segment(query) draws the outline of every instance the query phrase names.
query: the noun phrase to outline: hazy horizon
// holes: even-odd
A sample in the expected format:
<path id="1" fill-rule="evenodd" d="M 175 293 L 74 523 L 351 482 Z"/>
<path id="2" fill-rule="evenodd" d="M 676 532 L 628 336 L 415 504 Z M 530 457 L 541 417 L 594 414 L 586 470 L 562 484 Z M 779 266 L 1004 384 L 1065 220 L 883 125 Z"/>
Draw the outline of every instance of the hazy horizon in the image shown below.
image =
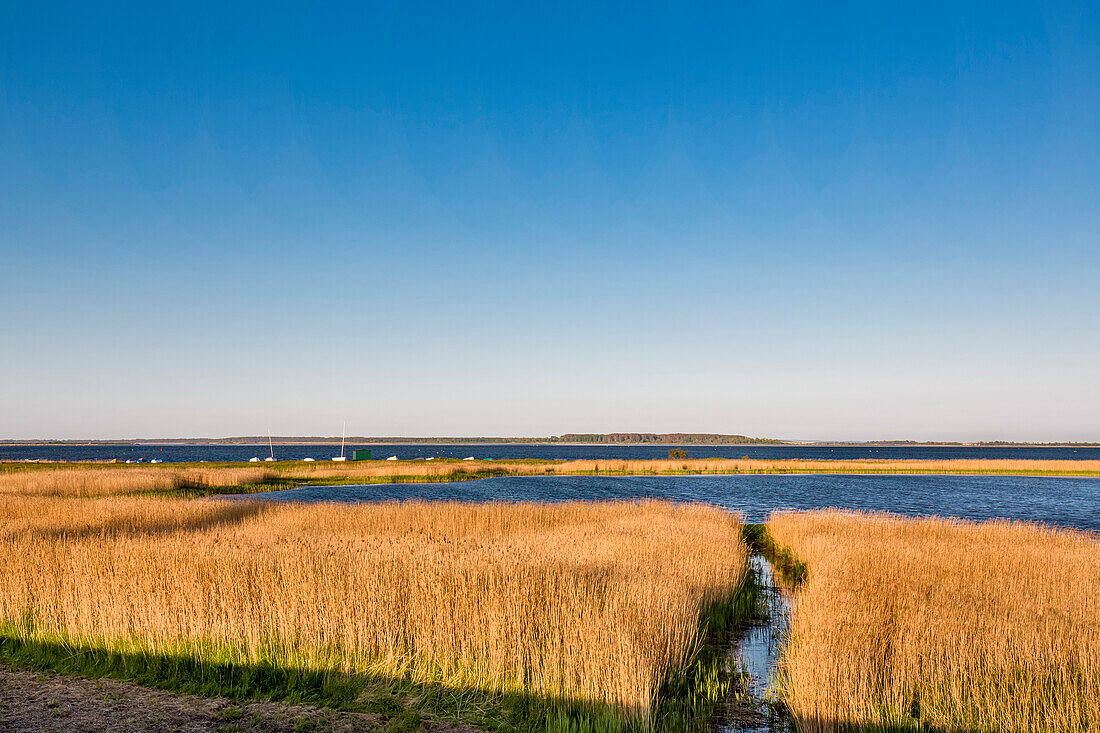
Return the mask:
<path id="1" fill-rule="evenodd" d="M 826 6 L 799 2 L 766 6 L 561 4 L 282 6 L 190 4 L 103 8 L 7 4 L 0 17 L 0 439 L 93 439 L 163 435 L 338 434 L 343 419 L 357 435 L 559 435 L 563 432 L 643 432 L 655 425 L 786 439 L 1083 442 L 1100 440 L 1100 8 L 1087 2 Z"/>

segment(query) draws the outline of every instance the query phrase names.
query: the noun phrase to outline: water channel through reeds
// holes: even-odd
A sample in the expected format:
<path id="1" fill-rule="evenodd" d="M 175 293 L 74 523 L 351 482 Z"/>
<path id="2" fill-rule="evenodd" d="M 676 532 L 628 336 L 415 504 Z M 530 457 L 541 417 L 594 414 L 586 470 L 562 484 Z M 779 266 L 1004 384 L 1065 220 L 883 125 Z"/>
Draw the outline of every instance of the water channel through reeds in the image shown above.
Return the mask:
<path id="1" fill-rule="evenodd" d="M 754 552 L 750 559 L 749 571 L 757 587 L 760 598 L 758 620 L 744 628 L 729 651 L 728 662 L 736 680 L 729 697 L 726 713 L 717 729 L 719 733 L 793 733 L 796 729 L 779 696 L 778 681 L 779 654 L 787 633 L 790 601 L 787 591 L 778 584 L 773 567 L 762 554 Z"/>

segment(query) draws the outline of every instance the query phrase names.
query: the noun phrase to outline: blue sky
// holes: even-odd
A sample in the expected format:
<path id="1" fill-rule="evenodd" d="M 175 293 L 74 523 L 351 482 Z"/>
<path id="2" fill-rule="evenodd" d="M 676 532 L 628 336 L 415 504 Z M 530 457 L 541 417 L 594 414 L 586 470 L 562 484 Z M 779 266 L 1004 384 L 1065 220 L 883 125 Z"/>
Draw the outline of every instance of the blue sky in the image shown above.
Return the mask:
<path id="1" fill-rule="evenodd" d="M 713 3 L 405 3 L 379 5 L 2 3 L 0 26 L 0 438 L 332 434 L 346 418 L 353 433 L 376 435 L 531 435 L 620 430 L 733 432 L 795 438 L 1100 440 L 1100 10 L 1095 3 Z"/>

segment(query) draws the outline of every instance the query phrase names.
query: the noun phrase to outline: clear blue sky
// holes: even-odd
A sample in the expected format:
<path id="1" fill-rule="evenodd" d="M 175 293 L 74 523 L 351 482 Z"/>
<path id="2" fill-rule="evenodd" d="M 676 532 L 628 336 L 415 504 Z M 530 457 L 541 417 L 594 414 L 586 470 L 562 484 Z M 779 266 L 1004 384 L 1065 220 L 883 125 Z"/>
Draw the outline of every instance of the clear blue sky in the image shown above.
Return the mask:
<path id="1" fill-rule="evenodd" d="M 1 4 L 0 33 L 0 437 L 107 437 L 333 433 L 347 418 L 349 433 L 379 435 L 530 435 L 619 430 L 732 432 L 793 438 L 1100 440 L 1100 5 L 984 3 L 389 3 L 374 6 L 265 3 Z"/>

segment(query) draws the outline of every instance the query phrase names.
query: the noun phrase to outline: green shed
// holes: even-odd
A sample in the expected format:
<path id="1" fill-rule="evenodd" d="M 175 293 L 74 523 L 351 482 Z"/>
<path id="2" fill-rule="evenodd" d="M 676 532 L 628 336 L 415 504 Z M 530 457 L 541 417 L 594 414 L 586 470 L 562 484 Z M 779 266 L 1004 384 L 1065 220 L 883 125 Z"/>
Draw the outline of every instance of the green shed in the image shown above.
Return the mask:
<path id="1" fill-rule="evenodd" d="M 352 460 L 356 461 L 363 460 L 369 460 L 372 458 L 371 449 L 355 449 L 352 456 Z"/>

